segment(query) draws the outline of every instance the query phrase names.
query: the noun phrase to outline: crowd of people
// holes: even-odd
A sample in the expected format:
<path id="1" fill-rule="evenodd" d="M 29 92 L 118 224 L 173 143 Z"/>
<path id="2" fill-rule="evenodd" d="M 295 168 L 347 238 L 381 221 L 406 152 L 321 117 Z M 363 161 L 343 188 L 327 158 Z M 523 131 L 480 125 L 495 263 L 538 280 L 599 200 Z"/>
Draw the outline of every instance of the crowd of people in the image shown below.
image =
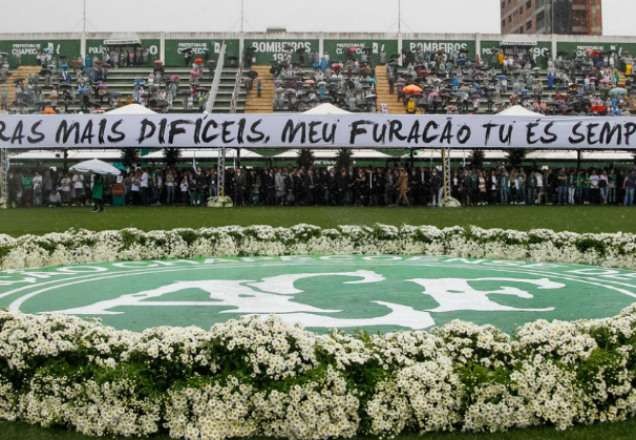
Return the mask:
<path id="1" fill-rule="evenodd" d="M 539 60 L 535 48 L 501 48 L 488 57 L 472 59 L 465 50 L 427 50 L 418 48 L 401 54 L 404 67 L 399 67 L 396 59 L 385 60 L 390 90 L 410 113 L 496 113 L 511 105 L 519 104 L 542 114 L 624 115 L 629 113 L 632 106 L 631 93 L 633 89 L 633 58 L 629 53 L 602 52 L 593 48 L 574 57 L 559 56 L 553 61 L 548 50 Z M 80 111 L 85 112 L 100 111 L 123 103 L 120 90 L 109 87 L 108 76 L 110 69 L 148 65 L 151 61 L 147 47 L 110 47 L 101 55 L 72 60 L 54 54 L 51 48 L 44 48 L 37 57 L 41 70 L 38 76 L 17 80 L 15 102 L 8 102 L 6 81 L 10 81 L 8 63 L 0 57 L 0 93 L 1 109 L 22 112 L 41 111 L 47 107 L 56 112 Z M 344 62 L 331 62 L 329 55 L 305 54 L 302 49 L 294 50 L 290 47 L 271 67 L 275 90 L 272 106 L 274 111 L 302 112 L 326 101 L 351 112 L 374 112 L 378 107 L 373 59 L 368 49 L 346 48 Z M 136 78 L 130 85 L 133 96 L 126 94 L 126 100 L 143 104 L 158 112 L 171 111 L 178 99 L 185 111 L 196 111 L 203 106 L 207 92 L 200 84 L 205 75 L 213 72 L 213 64 L 205 56 L 184 50 L 184 60 L 190 67 L 188 88 L 181 93 L 179 88 L 180 76 L 166 74 L 162 63 L 157 60 L 148 76 Z M 259 92 L 262 79 L 248 76 L 244 83 L 249 88 L 255 83 Z"/>
<path id="2" fill-rule="evenodd" d="M 154 111 L 162 113 L 167 112 L 174 108 L 175 101 L 180 93 L 179 86 L 181 79 L 179 75 L 174 74 L 168 75 L 162 62 L 156 61 L 153 69 L 145 79 L 140 78 L 135 80 L 132 94 L 132 98 L 134 102 L 147 107 Z M 212 80 L 213 68 L 206 70 L 203 57 L 196 57 L 193 61 L 189 75 L 188 91 L 182 95 L 184 111 L 203 111 L 208 92 L 207 88 L 202 86 L 202 81 L 207 80 L 210 84 Z"/>
<path id="3" fill-rule="evenodd" d="M 504 49 L 497 51 L 491 59 L 473 60 L 462 50 L 452 52 L 417 50 L 404 54 L 405 67 L 401 68 L 395 62 L 387 64 L 387 73 L 390 89 L 403 104 L 409 113 L 496 113 L 511 105 L 521 105 L 535 112 L 550 115 L 628 115 L 632 105 L 630 97 L 633 86 L 633 57 L 627 53 L 619 54 L 615 52 L 604 53 L 593 49 L 577 54 L 575 58 L 559 56 L 554 61 L 548 56 L 546 69 L 541 67 L 533 49 L 519 50 L 506 54 Z"/>
<path id="4" fill-rule="evenodd" d="M 163 63 L 157 59 L 146 77 L 139 76 L 130 83 L 131 94 L 123 94 L 120 89 L 111 87 L 108 81 L 109 73 L 113 68 L 122 67 L 145 66 L 149 61 L 147 48 L 129 48 L 113 47 L 101 56 L 88 56 L 83 60 L 69 60 L 53 53 L 50 48 L 43 49 L 37 58 L 40 69 L 39 74 L 14 80 L 15 90 L 15 98 L 13 102 L 9 102 L 7 81 L 11 81 L 8 68 L 0 58 L 0 110 L 22 113 L 38 112 L 51 113 L 72 113 L 78 111 L 85 113 L 98 113 L 108 109 L 134 102 L 148 107 L 157 112 L 167 112 L 173 110 L 178 99 L 181 103 L 184 111 L 201 111 L 207 97 L 207 88 L 202 85 L 202 80 L 213 81 L 207 75 L 213 73 L 213 66 L 208 63 L 206 57 L 184 54 L 184 59 L 192 60 L 187 90 L 181 92 L 179 87 L 181 76 L 167 74 Z"/>
<path id="5" fill-rule="evenodd" d="M 356 47 L 347 49 L 344 62 L 331 63 L 328 55 L 314 61 L 312 69 L 308 69 L 301 64 L 293 65 L 291 55 L 282 61 L 273 63 L 271 70 L 274 80 L 275 90 L 273 104 L 273 111 L 296 112 L 304 112 L 321 103 L 330 103 L 350 112 L 374 112 L 376 107 L 375 73 L 372 66 L 369 50 L 363 50 L 358 56 Z"/>
<path id="6" fill-rule="evenodd" d="M 393 166 L 345 169 L 304 167 L 290 168 L 228 168 L 225 177 L 225 194 L 229 195 L 236 206 L 312 206 L 317 205 L 358 206 L 442 206 L 444 178 L 438 168 L 408 168 L 397 164 Z M 466 167 L 454 170 L 450 178 L 450 195 L 466 206 L 475 206 L 499 204 L 528 205 L 570 205 L 581 204 L 612 205 L 619 204 L 634 206 L 636 187 L 636 169 L 583 169 L 569 168 L 551 169 L 545 166 L 540 168 L 511 168 L 503 166 L 489 168 Z M 103 185 L 104 198 L 112 205 L 174 205 L 207 206 L 208 200 L 216 195 L 218 178 L 216 169 L 166 167 L 153 169 L 133 168 Z M 90 204 L 95 182 L 94 176 L 49 169 L 13 169 L 9 176 L 9 203 L 13 206 L 81 206 Z"/>

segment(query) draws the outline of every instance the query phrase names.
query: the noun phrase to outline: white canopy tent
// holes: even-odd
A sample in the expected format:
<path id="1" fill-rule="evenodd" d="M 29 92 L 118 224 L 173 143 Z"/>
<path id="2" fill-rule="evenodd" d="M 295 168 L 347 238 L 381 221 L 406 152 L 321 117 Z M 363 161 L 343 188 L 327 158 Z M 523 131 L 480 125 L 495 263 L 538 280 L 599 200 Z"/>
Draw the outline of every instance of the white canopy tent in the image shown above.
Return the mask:
<path id="1" fill-rule="evenodd" d="M 303 112 L 304 114 L 325 115 L 351 114 L 351 112 L 347 111 L 329 103 L 323 103 L 307 111 Z"/>
<path id="2" fill-rule="evenodd" d="M 542 117 L 545 116 L 539 113 L 534 112 L 520 105 L 514 105 L 498 113 L 498 115 L 509 116 L 531 116 Z"/>
<path id="3" fill-rule="evenodd" d="M 102 175 L 110 175 L 119 176 L 121 173 L 121 171 L 108 163 L 105 162 L 98 159 L 93 159 L 81 162 L 80 162 L 70 167 L 70 170 L 81 173 L 92 173 Z"/>
<path id="4" fill-rule="evenodd" d="M 105 112 L 106 114 L 117 115 L 137 115 L 156 114 L 156 112 L 142 105 L 135 103 L 133 103 Z"/>

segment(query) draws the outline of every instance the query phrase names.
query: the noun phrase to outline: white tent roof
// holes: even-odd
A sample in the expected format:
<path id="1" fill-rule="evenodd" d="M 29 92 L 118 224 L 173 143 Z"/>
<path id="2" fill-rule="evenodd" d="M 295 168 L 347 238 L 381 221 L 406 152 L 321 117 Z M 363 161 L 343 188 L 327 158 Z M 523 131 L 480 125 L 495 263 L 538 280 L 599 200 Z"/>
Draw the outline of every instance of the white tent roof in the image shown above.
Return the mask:
<path id="1" fill-rule="evenodd" d="M 123 115 L 138 115 L 155 114 L 157 113 L 148 108 L 139 104 L 133 103 L 134 104 L 129 104 L 106 112 L 106 114 Z"/>
<path id="2" fill-rule="evenodd" d="M 121 151 L 116 149 L 104 150 L 74 150 L 68 150 L 68 161 L 78 161 L 96 158 L 106 161 L 112 161 L 116 162 L 121 160 Z M 532 160 L 576 160 L 577 155 L 575 150 L 537 150 L 528 152 L 525 159 Z M 582 160 L 613 161 L 611 160 L 630 161 L 634 158 L 632 153 L 623 151 L 583 151 Z M 63 154 L 58 150 L 31 150 L 11 155 L 11 160 L 62 160 Z M 185 160 L 195 158 L 199 160 L 216 159 L 218 155 L 218 149 L 182 149 L 181 158 Z M 353 150 L 353 158 L 358 159 L 382 159 L 392 157 L 378 150 Z M 418 160 L 427 159 L 439 160 L 441 151 L 433 149 L 418 149 L 414 155 Z M 336 157 L 338 149 L 319 149 L 313 151 L 314 157 L 318 160 L 332 159 Z M 502 150 L 485 150 L 485 160 L 504 160 L 507 153 Z M 450 154 L 452 159 L 469 158 L 472 151 L 451 149 Z M 252 151 L 241 148 L 241 159 L 252 159 L 261 157 L 256 148 Z M 283 150 L 274 158 L 292 159 L 297 157 L 298 149 L 291 150 Z M 153 151 L 142 159 L 156 160 L 163 158 L 163 151 Z M 236 156 L 236 151 L 232 149 L 227 149 L 227 158 L 231 160 Z M 403 157 L 408 157 L 407 151 Z"/>
<path id="3" fill-rule="evenodd" d="M 498 113 L 498 115 L 507 116 L 534 116 L 541 117 L 545 115 L 531 111 L 520 105 L 514 105 Z"/>
<path id="4" fill-rule="evenodd" d="M 303 113 L 306 114 L 326 115 L 345 114 L 350 114 L 351 112 L 342 109 L 329 103 L 323 103 Z"/>
<path id="5" fill-rule="evenodd" d="M 116 149 L 106 150 L 91 150 L 69 149 L 68 152 L 68 160 L 72 161 L 81 160 L 86 160 L 96 158 L 103 160 L 119 160 L 121 157 L 121 151 Z M 63 153 L 59 150 L 44 149 L 46 150 L 31 150 L 24 152 L 11 155 L 11 160 L 46 160 L 63 159 Z"/>
<path id="6" fill-rule="evenodd" d="M 390 158 L 391 156 L 376 150 L 366 149 L 352 149 L 352 158 L 357 159 L 381 159 Z M 313 155 L 316 160 L 324 160 L 335 159 L 338 153 L 338 149 L 318 149 L 316 150 L 312 150 Z M 283 150 L 280 154 L 278 154 L 273 157 L 280 159 L 293 159 L 297 158 L 300 150 L 298 149 Z"/>
<path id="7" fill-rule="evenodd" d="M 76 164 L 70 167 L 70 170 L 82 173 L 93 173 L 103 175 L 113 175 L 117 176 L 121 174 L 121 171 L 116 168 L 108 163 L 97 159 L 90 159 L 92 160 L 83 161 Z"/>

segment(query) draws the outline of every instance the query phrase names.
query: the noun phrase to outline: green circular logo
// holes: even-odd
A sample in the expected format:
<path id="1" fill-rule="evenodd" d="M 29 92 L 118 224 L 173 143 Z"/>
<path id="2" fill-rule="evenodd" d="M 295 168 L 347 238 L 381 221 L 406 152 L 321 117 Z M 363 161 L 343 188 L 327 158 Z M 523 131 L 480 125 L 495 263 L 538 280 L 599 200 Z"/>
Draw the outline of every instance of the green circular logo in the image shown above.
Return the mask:
<path id="1" fill-rule="evenodd" d="M 105 324 L 120 328 L 139 330 L 160 325 L 209 327 L 216 323 L 246 315 L 264 316 L 275 315 L 287 323 L 298 323 L 315 331 L 324 332 L 334 328 L 380 332 L 430 328 L 458 319 L 484 324 L 491 324 L 509 333 L 526 322 L 540 319 L 570 320 L 611 317 L 636 300 L 636 272 L 587 266 L 446 257 L 377 255 L 373 256 L 308 256 L 217 258 L 186 260 L 122 262 L 0 272 L 0 308 L 26 313 L 58 313 L 101 319 Z"/>

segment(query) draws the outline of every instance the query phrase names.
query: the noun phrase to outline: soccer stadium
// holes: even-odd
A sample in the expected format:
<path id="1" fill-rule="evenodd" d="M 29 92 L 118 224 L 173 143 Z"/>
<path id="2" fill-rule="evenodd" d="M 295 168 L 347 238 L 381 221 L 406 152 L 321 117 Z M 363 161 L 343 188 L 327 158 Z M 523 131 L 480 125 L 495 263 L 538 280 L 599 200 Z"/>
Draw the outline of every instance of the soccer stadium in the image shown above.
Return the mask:
<path id="1" fill-rule="evenodd" d="M 636 31 L 625 23 L 636 11 L 628 0 L 470 0 L 310 2 L 295 0 L 184 1 L 180 3 L 73 0 L 54 6 L 41 0 L 2 5 L 6 26 L 0 29 L 0 440 L 74 440 L 135 438 L 201 440 L 276 438 L 289 440 L 386 439 L 412 440 L 635 439 L 636 432 Z"/>

